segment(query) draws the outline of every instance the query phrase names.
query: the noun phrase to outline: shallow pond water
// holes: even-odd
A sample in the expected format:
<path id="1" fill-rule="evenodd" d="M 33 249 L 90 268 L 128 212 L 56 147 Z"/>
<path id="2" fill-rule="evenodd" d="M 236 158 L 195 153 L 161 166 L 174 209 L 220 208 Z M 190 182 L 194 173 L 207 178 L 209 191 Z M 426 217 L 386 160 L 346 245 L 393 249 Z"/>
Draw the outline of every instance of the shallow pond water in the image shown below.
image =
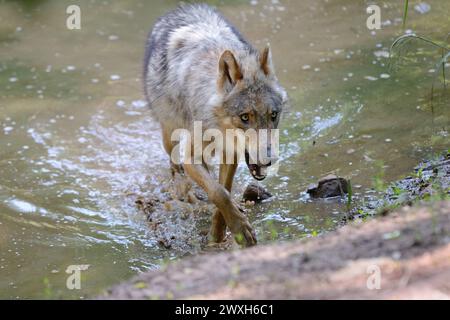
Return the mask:
<path id="1" fill-rule="evenodd" d="M 176 5 L 176 1 L 86 1 L 82 6 L 82 30 L 72 31 L 65 27 L 67 1 L 46 0 L 34 1 L 4 1 L 0 2 L 0 298 L 81 298 L 97 294 L 106 288 L 141 271 L 158 268 L 168 260 L 199 252 L 198 235 L 208 222 L 197 225 L 192 217 L 179 219 L 172 213 L 163 224 L 165 233 L 179 240 L 168 250 L 161 242 L 161 231 L 155 232 L 135 203 L 136 198 L 149 198 L 167 193 L 164 186 L 170 178 L 168 159 L 162 150 L 158 125 L 153 122 L 143 100 L 141 78 L 144 42 L 148 31 L 156 18 Z M 390 69 L 387 53 L 394 38 L 402 33 L 401 21 L 402 7 L 400 1 L 385 1 L 382 10 L 383 29 L 373 32 L 367 29 L 365 9 L 370 2 L 345 0 L 271 1 L 210 1 L 219 7 L 258 48 L 271 43 L 278 76 L 291 97 L 291 105 L 282 123 L 280 168 L 278 172 L 262 183 L 274 196 L 273 200 L 248 210 L 260 243 L 314 236 L 336 227 L 347 210 L 346 200 L 312 201 L 303 193 L 309 185 L 328 173 L 335 173 L 351 179 L 355 202 L 373 194 L 374 180 L 387 183 L 407 174 L 425 155 L 450 147 L 447 133 L 449 122 L 448 96 L 439 88 L 431 111 L 430 92 L 435 64 L 441 53 L 418 42 L 410 46 L 411 52 L 397 70 Z M 450 31 L 448 1 L 428 1 L 432 11 L 422 15 L 412 11 L 408 25 L 415 32 L 440 40 Z M 89 265 L 89 269 L 82 273 L 82 290 L 67 290 L 65 269 L 71 265 Z M 241 197 L 244 187 L 252 180 L 242 165 L 236 178 L 235 197 Z"/>

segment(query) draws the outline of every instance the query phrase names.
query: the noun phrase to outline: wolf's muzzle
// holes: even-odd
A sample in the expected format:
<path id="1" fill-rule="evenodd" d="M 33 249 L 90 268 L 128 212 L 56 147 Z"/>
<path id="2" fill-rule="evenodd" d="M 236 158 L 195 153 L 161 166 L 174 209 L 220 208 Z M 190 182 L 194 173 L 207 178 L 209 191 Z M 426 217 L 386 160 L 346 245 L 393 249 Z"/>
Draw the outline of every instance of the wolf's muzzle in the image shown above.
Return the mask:
<path id="1" fill-rule="evenodd" d="M 248 152 L 246 150 L 245 154 L 245 158 L 247 165 L 248 168 L 251 174 L 256 180 L 260 181 L 264 180 L 267 176 L 267 173 L 268 167 L 272 165 L 272 161 L 270 158 L 266 161 L 267 162 L 254 164 L 255 163 L 250 163 L 250 156 Z"/>

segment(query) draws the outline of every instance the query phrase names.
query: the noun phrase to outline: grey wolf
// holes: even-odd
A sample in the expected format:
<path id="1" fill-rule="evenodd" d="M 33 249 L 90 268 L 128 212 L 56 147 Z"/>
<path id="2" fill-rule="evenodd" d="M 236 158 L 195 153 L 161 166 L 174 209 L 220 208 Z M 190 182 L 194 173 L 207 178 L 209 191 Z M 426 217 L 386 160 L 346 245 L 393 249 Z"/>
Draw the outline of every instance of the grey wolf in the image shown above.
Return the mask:
<path id="1" fill-rule="evenodd" d="M 175 145 L 171 138 L 173 131 L 180 128 L 191 130 L 195 121 L 201 121 L 204 129 L 213 128 L 222 130 L 233 129 L 265 129 L 272 130 L 278 127 L 283 106 L 287 103 L 287 95 L 275 76 L 270 48 L 266 47 L 261 52 L 255 49 L 227 19 L 215 9 L 204 4 L 182 5 L 158 19 L 151 32 L 147 42 L 144 71 L 144 82 L 145 92 L 153 117 L 161 124 L 163 144 L 167 153 L 171 155 Z M 219 181 L 215 181 L 205 164 L 183 164 L 184 172 L 206 191 L 208 198 L 218 208 L 212 217 L 211 236 L 214 241 L 223 242 L 228 227 L 238 243 L 248 246 L 256 244 L 256 237 L 253 229 L 246 216 L 230 195 L 234 176 L 238 165 L 237 160 L 232 164 L 220 164 Z M 265 179 L 267 167 L 271 165 L 271 161 L 251 163 L 246 152 L 246 162 L 253 177 L 258 180 Z M 172 169 L 178 171 L 182 169 L 172 161 Z M 270 144 L 265 145 L 270 156 Z"/>

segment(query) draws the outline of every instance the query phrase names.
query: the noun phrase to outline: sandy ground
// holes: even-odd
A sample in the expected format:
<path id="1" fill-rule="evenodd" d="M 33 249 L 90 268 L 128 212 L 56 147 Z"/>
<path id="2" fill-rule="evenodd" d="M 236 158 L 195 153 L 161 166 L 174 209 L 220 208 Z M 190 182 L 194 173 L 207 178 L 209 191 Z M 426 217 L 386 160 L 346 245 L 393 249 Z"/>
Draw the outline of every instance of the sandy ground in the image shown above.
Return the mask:
<path id="1" fill-rule="evenodd" d="M 107 299 L 373 299 L 450 299 L 450 201 L 445 201 L 413 208 L 407 207 L 398 210 L 386 216 L 364 222 L 357 220 L 336 231 L 320 237 L 294 242 L 253 247 L 249 249 L 202 255 L 184 259 L 168 265 L 157 271 L 142 274 L 129 281 L 112 288 L 100 298 Z"/>

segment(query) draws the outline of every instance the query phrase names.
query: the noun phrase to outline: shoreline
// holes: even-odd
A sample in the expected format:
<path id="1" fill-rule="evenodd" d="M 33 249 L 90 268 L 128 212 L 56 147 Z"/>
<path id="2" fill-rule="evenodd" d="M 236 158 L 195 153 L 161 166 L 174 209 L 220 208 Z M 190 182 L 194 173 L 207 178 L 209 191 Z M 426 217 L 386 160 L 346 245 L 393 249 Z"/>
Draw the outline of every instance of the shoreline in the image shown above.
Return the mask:
<path id="1" fill-rule="evenodd" d="M 367 214 L 359 208 L 346 225 L 319 237 L 258 246 L 248 249 L 215 253 L 207 253 L 183 259 L 165 266 L 160 270 L 143 273 L 108 290 L 99 299 L 337 299 L 423 299 L 427 298 L 450 299 L 450 211 L 449 189 L 450 177 L 450 153 L 441 157 L 421 163 L 416 170 L 416 175 L 400 180 L 389 187 L 381 200 L 384 205 L 374 209 L 376 213 Z M 374 271 L 380 271 L 379 289 L 370 288 L 370 277 Z M 372 219 L 364 219 L 368 216 L 376 216 Z"/>

